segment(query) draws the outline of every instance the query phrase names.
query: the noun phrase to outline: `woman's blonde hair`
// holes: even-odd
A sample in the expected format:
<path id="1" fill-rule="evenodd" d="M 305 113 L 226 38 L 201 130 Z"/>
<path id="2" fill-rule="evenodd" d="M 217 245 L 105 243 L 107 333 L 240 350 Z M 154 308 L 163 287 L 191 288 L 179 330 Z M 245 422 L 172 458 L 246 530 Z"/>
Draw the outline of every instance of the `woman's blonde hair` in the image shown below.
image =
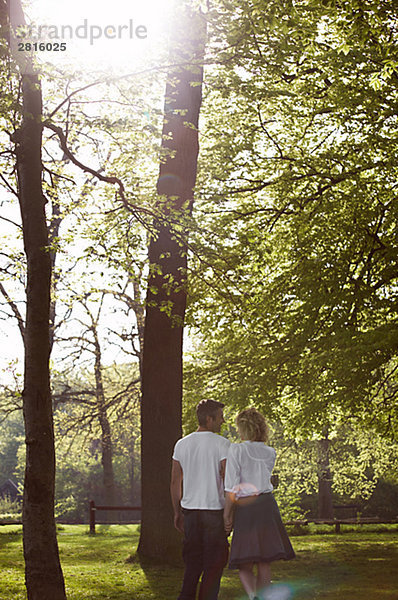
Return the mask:
<path id="1" fill-rule="evenodd" d="M 236 424 L 239 430 L 239 432 L 242 438 L 251 441 L 258 441 L 267 442 L 269 435 L 269 427 L 264 417 L 254 408 L 250 408 L 240 412 L 236 418 Z"/>

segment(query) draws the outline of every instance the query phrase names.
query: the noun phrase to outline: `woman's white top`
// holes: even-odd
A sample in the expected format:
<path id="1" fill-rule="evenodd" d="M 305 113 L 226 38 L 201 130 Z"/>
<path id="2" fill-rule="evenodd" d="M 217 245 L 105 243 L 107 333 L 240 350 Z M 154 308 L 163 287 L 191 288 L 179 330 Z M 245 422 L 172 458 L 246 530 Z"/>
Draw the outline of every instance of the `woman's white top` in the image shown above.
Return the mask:
<path id="1" fill-rule="evenodd" d="M 263 493 L 272 492 L 273 486 L 270 480 L 276 457 L 276 452 L 274 448 L 268 446 L 263 442 L 259 442 L 243 441 L 243 442 L 230 445 L 227 457 L 225 483 L 225 491 L 235 493 L 236 497 L 240 498 Z"/>

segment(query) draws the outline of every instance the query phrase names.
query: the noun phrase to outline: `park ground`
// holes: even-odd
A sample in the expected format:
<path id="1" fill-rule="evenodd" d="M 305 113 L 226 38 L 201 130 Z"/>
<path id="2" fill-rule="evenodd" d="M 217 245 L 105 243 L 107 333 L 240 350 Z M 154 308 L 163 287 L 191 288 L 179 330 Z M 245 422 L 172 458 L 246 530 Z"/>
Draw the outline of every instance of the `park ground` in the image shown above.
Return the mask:
<path id="1" fill-rule="evenodd" d="M 294 561 L 274 563 L 273 580 L 279 588 L 289 589 L 291 600 L 398 600 L 398 526 L 371 527 L 365 526 L 361 528 L 350 527 L 337 534 L 327 529 L 307 530 L 304 535 L 296 535 L 291 539 L 298 557 Z M 68 600 L 173 600 L 177 597 L 182 575 L 182 567 L 141 565 L 133 556 L 139 539 L 138 525 L 99 526 L 95 536 L 90 536 L 86 525 L 60 525 L 58 529 L 58 538 Z M 22 531 L 20 526 L 0 526 L 0 600 L 26 600 L 22 546 Z M 244 598 L 236 573 L 226 569 L 222 581 L 219 600 L 240 600 Z"/>

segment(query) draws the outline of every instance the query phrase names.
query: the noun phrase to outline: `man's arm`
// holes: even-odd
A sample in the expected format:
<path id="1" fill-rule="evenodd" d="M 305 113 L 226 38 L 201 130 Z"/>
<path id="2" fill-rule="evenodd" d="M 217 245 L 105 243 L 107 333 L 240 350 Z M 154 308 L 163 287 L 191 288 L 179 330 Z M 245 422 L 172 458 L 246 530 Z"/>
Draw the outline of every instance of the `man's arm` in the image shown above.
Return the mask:
<path id="1" fill-rule="evenodd" d="M 230 534 L 233 528 L 234 514 L 235 493 L 230 492 L 225 492 L 225 497 L 224 520 L 224 528 L 228 536 Z"/>
<path id="2" fill-rule="evenodd" d="M 170 487 L 170 491 L 171 497 L 174 513 L 174 525 L 176 529 L 182 533 L 184 532 L 183 525 L 183 516 L 180 503 L 182 496 L 182 492 L 183 472 L 180 463 L 176 460 L 173 459 L 172 463 L 172 467 Z"/>

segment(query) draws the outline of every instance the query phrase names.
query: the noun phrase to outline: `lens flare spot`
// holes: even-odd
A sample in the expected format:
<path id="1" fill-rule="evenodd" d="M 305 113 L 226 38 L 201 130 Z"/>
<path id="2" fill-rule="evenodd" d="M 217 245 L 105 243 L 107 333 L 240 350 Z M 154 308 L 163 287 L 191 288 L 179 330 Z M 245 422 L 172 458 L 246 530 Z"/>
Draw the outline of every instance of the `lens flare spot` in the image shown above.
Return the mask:
<path id="1" fill-rule="evenodd" d="M 289 600 L 293 599 L 294 590 L 290 585 L 286 584 L 281 584 L 271 584 L 271 586 L 262 592 L 262 598 L 265 600 Z"/>

